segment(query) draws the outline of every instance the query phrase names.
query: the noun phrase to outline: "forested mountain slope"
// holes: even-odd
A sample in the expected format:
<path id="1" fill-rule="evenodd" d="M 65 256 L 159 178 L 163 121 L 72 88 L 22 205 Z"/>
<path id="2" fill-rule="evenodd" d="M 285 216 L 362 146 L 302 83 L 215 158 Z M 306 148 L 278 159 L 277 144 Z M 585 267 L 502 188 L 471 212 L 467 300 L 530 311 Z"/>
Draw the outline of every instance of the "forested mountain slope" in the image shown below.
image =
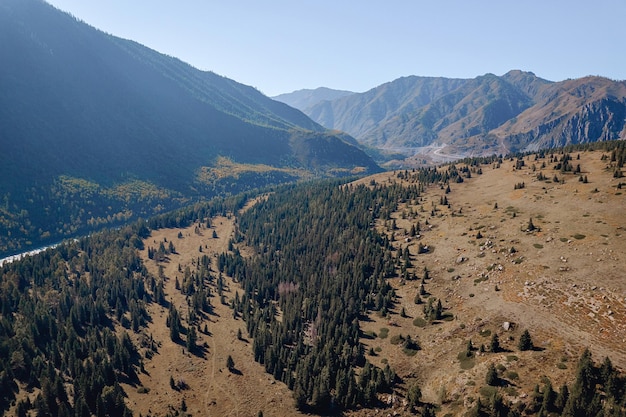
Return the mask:
<path id="1" fill-rule="evenodd" d="M 306 177 L 371 172 L 379 169 L 370 158 L 349 143 L 353 139 L 326 130 L 299 111 L 265 96 L 254 89 L 213 73 L 200 71 L 172 57 L 165 56 L 136 43 L 103 33 L 39 0 L 5 0 L 0 3 L 0 151 L 0 252 L 20 250 L 34 243 L 58 239 L 97 224 L 114 224 L 118 219 L 152 215 L 154 209 L 175 207 L 190 199 L 225 191 L 233 191 Z M 218 161 L 226 161 L 239 167 L 236 175 L 223 169 Z"/>

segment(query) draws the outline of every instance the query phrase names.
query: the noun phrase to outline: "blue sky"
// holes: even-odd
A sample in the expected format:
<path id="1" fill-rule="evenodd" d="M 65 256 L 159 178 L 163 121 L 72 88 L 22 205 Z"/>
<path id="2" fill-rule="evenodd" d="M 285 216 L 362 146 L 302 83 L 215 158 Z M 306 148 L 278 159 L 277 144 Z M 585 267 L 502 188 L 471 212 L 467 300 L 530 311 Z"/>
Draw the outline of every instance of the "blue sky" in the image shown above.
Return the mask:
<path id="1" fill-rule="evenodd" d="M 520 1 L 416 0 L 360 1 L 322 0 L 183 0 L 48 0 L 49 3 L 106 32 L 141 43 L 160 52 L 177 57 L 202 70 L 209 70 L 256 88 L 270 96 L 305 88 L 327 87 L 362 92 L 381 84 L 408 75 L 472 78 L 487 73 L 501 75 L 512 69 L 531 71 L 540 77 L 554 81 L 591 75 L 600 75 L 619 80 L 626 80 L 626 0 L 538 0 Z"/>

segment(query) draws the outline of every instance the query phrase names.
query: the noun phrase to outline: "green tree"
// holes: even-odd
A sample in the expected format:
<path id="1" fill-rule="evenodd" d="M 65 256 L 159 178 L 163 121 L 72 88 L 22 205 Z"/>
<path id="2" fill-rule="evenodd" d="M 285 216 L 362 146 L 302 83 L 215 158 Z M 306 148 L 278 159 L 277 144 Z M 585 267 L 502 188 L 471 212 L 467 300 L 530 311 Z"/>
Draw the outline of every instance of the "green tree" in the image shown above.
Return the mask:
<path id="1" fill-rule="evenodd" d="M 498 335 L 494 332 L 492 335 L 490 343 L 490 350 L 491 352 L 496 353 L 500 351 L 502 349 L 501 348 Z"/>
<path id="2" fill-rule="evenodd" d="M 196 350 L 197 334 L 195 327 L 191 326 L 189 326 L 189 328 L 187 332 L 186 347 L 187 347 L 188 351 L 193 352 Z"/>
<path id="3" fill-rule="evenodd" d="M 171 304 L 170 307 L 167 321 L 166 322 L 170 329 L 170 337 L 172 341 L 177 342 L 180 340 L 180 333 L 182 325 L 180 319 L 179 313 L 173 304 Z"/>
<path id="4" fill-rule="evenodd" d="M 561 388 L 556 397 L 554 401 L 554 406 L 557 412 L 562 412 L 566 404 L 569 397 L 569 391 L 568 387 L 565 383 Z"/>
<path id="5" fill-rule="evenodd" d="M 409 408 L 413 408 L 419 405 L 421 400 L 422 396 L 421 388 L 417 382 L 413 382 L 408 389 L 406 396 L 407 404 Z"/>
<path id="6" fill-rule="evenodd" d="M 555 401 L 558 394 L 554 391 L 550 380 L 548 379 L 544 387 L 542 394 L 543 397 L 542 402 L 541 410 L 546 413 L 552 412 L 555 407 Z"/>
<path id="7" fill-rule="evenodd" d="M 490 363 L 487 372 L 486 377 L 486 381 L 487 385 L 492 386 L 497 386 L 499 382 L 499 377 L 498 379 L 497 371 L 493 363 Z"/>
<path id="8" fill-rule="evenodd" d="M 532 350 L 533 348 L 533 344 L 531 336 L 528 330 L 524 330 L 524 331 L 520 337 L 518 344 L 518 349 L 522 351 Z"/>
<path id="9" fill-rule="evenodd" d="M 232 372 L 235 368 L 235 364 L 233 359 L 231 355 L 228 355 L 227 359 L 226 364 L 227 369 Z"/>

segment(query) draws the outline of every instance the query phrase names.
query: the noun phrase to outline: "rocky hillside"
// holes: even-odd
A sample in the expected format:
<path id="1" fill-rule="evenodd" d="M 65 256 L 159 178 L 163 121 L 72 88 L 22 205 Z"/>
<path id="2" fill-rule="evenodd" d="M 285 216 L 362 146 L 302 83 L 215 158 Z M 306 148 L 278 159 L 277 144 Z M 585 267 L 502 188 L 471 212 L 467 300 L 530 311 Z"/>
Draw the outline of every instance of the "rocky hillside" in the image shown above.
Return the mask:
<path id="1" fill-rule="evenodd" d="M 567 144 L 609 140 L 626 137 L 626 82 L 617 82 L 601 77 L 587 77 L 579 79 L 548 84 L 532 95 L 535 104 L 522 113 L 517 118 L 509 120 L 491 133 L 502 140 L 504 144 L 514 150 L 520 149 L 529 150 L 566 145 Z"/>
<path id="2" fill-rule="evenodd" d="M 400 153 L 406 156 L 431 153 L 435 147 L 439 155 L 467 156 L 522 151 L 580 143 L 622 138 L 626 133 L 626 83 L 599 77 L 590 77 L 553 83 L 540 78 L 531 73 L 514 70 L 502 76 L 489 74 L 471 79 L 458 79 L 419 77 L 404 77 L 360 94 L 354 94 L 330 101 L 322 101 L 304 110 L 310 117 L 326 127 L 343 130 L 354 136 L 364 145 L 390 153 Z"/>

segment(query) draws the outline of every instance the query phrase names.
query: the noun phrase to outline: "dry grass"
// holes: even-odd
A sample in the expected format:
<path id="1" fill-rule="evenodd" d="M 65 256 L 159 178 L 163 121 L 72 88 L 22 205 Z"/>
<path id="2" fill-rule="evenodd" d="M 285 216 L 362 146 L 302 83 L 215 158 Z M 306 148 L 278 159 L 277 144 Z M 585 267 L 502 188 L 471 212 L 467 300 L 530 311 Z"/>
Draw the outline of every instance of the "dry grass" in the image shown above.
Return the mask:
<path id="1" fill-rule="evenodd" d="M 423 320 L 423 305 L 413 303 L 420 280 L 403 282 L 398 277 L 390 280 L 398 296 L 396 307 L 387 318 L 374 314 L 362 324 L 365 349 L 376 354 L 367 358 L 378 366 L 388 363 L 406 383 L 398 388 L 400 393 L 412 380 L 419 380 L 426 401 L 441 404 L 441 413 L 460 414 L 472 398 L 479 398 L 490 362 L 504 370 L 501 376 L 512 384 L 501 392 L 510 399 L 529 394 L 545 374 L 556 387 L 572 379 L 577 357 L 584 347 L 589 347 L 597 361 L 608 355 L 623 370 L 626 366 L 626 305 L 625 256 L 626 197 L 615 190 L 617 183 L 597 153 L 581 153 L 579 162 L 590 183 L 579 182 L 577 176 L 564 174 L 565 184 L 539 181 L 529 167 L 542 161 L 527 160 L 524 168 L 516 171 L 512 161 L 505 161 L 500 168 L 483 167 L 483 172 L 460 184 L 451 184 L 450 208 L 437 205 L 444 191 L 437 185 L 429 188 L 420 203 L 426 210 L 402 204 L 396 214 L 395 247 L 408 247 L 413 259 L 414 273 L 420 278 L 425 267 L 431 272 L 425 289 L 431 296 L 441 299 L 448 319 L 429 323 Z M 233 319 L 231 310 L 214 299 L 217 314 L 206 319 L 211 336 L 201 334 L 199 343 L 207 342 L 208 350 L 204 358 L 182 353 L 181 347 L 170 342 L 165 324 L 166 310 L 152 305 L 153 322 L 147 330 L 161 343 L 159 353 L 145 363 L 148 374 L 141 375 L 142 384 L 151 392 L 138 395 L 136 387 L 127 389 L 130 405 L 137 414 L 163 414 L 169 405 L 178 406 L 184 397 L 192 415 L 255 415 L 261 410 L 269 416 L 297 416 L 290 392 L 253 361 L 250 344 L 236 339 L 237 328 L 246 329 L 241 319 Z M 198 254 L 200 244 L 211 256 L 224 251 L 233 228 L 233 219 L 220 218 L 213 221 L 219 238 L 213 240 L 208 230 L 197 236 L 193 227 L 183 230 L 183 239 L 177 239 L 178 230 L 156 231 L 146 244 L 153 246 L 164 238 L 173 240 L 180 255 L 173 255 L 165 267 L 168 297 L 185 313 L 185 299 L 174 290 L 174 277 L 178 275 L 178 265 L 189 265 Z M 538 349 L 520 353 L 516 347 L 518 336 L 528 328 Z M 395 335 L 411 336 L 422 348 L 408 356 Z M 498 353 L 478 352 L 481 343 L 487 347 L 492 334 L 498 334 L 503 351 Z M 172 391 L 168 384 L 170 376 L 184 378 L 190 388 L 185 391 Z M 405 233 L 418 219 L 424 227 L 420 240 L 408 239 Z M 390 409 L 350 411 L 349 416 L 387 415 Z M 374 176 L 376 183 L 400 182 L 392 171 Z M 458 359 L 471 339 L 476 349 L 473 358 Z M 224 363 L 230 354 L 242 375 L 229 373 Z M 417 255 L 418 242 L 435 247 L 431 253 Z M 238 285 L 228 280 L 228 298 L 233 297 Z M 532 218 L 538 230 L 531 232 L 522 231 Z M 149 268 L 156 274 L 157 265 L 142 253 Z M 381 233 L 390 233 L 382 221 L 376 226 Z M 542 170 L 548 179 L 555 175 L 550 167 Z M 401 403 L 393 403 L 394 410 L 404 414 Z M 514 324 L 510 330 L 503 330 L 504 321 Z M 514 189 L 514 184 L 525 182 L 524 189 Z M 438 206 L 434 217 L 430 213 L 433 203 Z M 413 210 L 417 217 L 401 216 Z M 359 181 L 369 184 L 371 176 Z"/>
<path id="2" fill-rule="evenodd" d="M 144 332 L 152 336 L 159 345 L 157 354 L 150 359 L 144 359 L 146 372 L 140 375 L 141 385 L 149 389 L 148 393 L 137 393 L 137 387 L 124 386 L 128 396 L 128 403 L 135 415 L 164 415 L 170 407 L 179 408 L 184 398 L 190 414 L 197 416 L 256 416 L 260 410 L 266 415 L 298 416 L 298 412 L 294 409 L 291 393 L 284 384 L 274 380 L 272 376 L 265 373 L 264 368 L 252 359 L 251 341 L 246 340 L 246 325 L 240 318 L 235 319 L 229 306 L 221 304 L 216 295 L 211 299 L 216 313 L 203 318 L 199 326 L 201 330 L 207 325 L 209 335 L 198 332 L 198 345 L 207 344 L 203 357 L 191 354 L 184 349 L 184 345 L 176 344 L 169 339 L 169 330 L 166 326 L 167 309 L 154 304 L 149 308 L 153 320 Z M 165 229 L 154 232 L 146 242 L 146 250 L 142 251 L 142 256 L 150 272 L 157 275 L 159 264 L 147 258 L 147 246 L 156 246 L 165 239 L 174 243 L 177 254 L 170 255 L 168 261 L 160 264 L 165 268 L 167 299 L 174 303 L 182 317 L 187 317 L 187 306 L 185 298 L 175 287 L 175 277 L 183 278 L 178 266 L 184 271 L 186 266 L 195 269 L 193 264 L 198 257 L 207 254 L 213 258 L 213 265 L 217 264 L 214 256 L 227 250 L 228 240 L 232 235 L 234 218 L 213 218 L 212 229 L 206 229 L 201 223 L 185 229 Z M 227 287 L 225 292 L 227 300 L 234 298 L 236 290 L 241 291 L 230 279 L 226 278 Z M 169 386 L 170 376 L 176 381 L 183 380 L 189 388 L 182 390 L 174 390 Z M 225 365 L 229 354 L 233 358 L 237 372 L 230 372 Z M 237 329 L 242 329 L 243 341 L 237 338 Z M 213 229 L 217 234 L 218 238 L 213 238 Z M 197 225 L 201 233 L 194 232 Z M 198 252 L 201 245 L 204 252 Z M 182 238 L 177 237 L 180 230 Z"/>
<path id="3" fill-rule="evenodd" d="M 563 366 L 562 357 L 574 362 L 584 347 L 589 347 L 597 361 L 608 355 L 622 370 L 626 365 L 626 352 L 623 335 L 626 330 L 626 283 L 622 278 L 626 270 L 624 259 L 626 248 L 622 235 L 626 226 L 625 197 L 616 191 L 617 182 L 600 159 L 601 153 L 581 153 L 580 165 L 590 180 L 588 185 L 578 181 L 578 176 L 557 173 L 565 179 L 565 184 L 540 182 L 530 168 L 534 162 L 530 157 L 522 170 L 515 170 L 513 162 L 507 161 L 499 168 L 483 167 L 483 172 L 460 184 L 451 184 L 452 192 L 446 196 L 452 207 L 438 206 L 439 199 L 444 193 L 438 185 L 429 188 L 421 205 L 427 209 L 423 212 L 416 206 L 402 205 L 393 216 L 399 229 L 395 231 L 395 246 L 401 249 L 409 247 L 417 277 L 426 266 L 432 278 L 425 288 L 433 296 L 443 300 L 443 304 L 454 317 L 453 322 L 442 321 L 419 329 L 412 324 L 416 317 L 423 317 L 422 306 L 413 304 L 419 281 L 390 280 L 400 298 L 396 310 L 387 319 L 371 315 L 372 322 L 363 323 L 364 332 L 393 322 L 397 333 L 409 334 L 421 343 L 423 349 L 412 359 L 400 354 L 397 347 L 384 340 L 363 340 L 367 347 L 378 346 L 382 349 L 372 361 L 381 366 L 383 357 L 405 381 L 416 377 L 423 385 L 422 390 L 427 401 L 439 403 L 439 389 L 444 384 L 448 398 L 478 397 L 488 363 L 506 364 L 510 375 L 516 375 L 514 396 L 529 394 L 542 375 L 548 375 L 556 387 L 572 378 L 573 366 Z M 491 332 L 497 333 L 506 352 L 480 354 L 472 359 L 458 360 L 469 339 L 478 347 L 481 343 L 488 347 Z M 541 351 L 517 352 L 517 338 L 527 327 Z M 422 231 L 420 241 L 407 239 L 407 232 L 418 219 L 423 226 L 426 219 L 431 226 Z M 392 172 L 376 176 L 376 183 L 400 181 Z M 433 253 L 417 255 L 418 242 L 435 247 Z M 531 233 L 523 231 L 531 218 L 539 230 Z M 507 356 L 514 352 L 520 359 L 507 364 Z M 418 213 L 415 219 L 405 218 L 400 214 L 412 212 Z M 503 322 L 514 323 L 513 330 L 504 331 Z M 525 181 L 526 188 L 516 190 L 513 185 Z M 381 222 L 377 227 L 381 232 L 391 234 Z M 453 405 L 444 404 L 442 411 L 453 411 Z M 555 172 L 548 168 L 543 171 L 550 179 Z M 403 307 L 409 318 L 402 318 L 398 313 Z M 433 204 L 438 205 L 435 217 L 430 212 Z M 477 240 L 478 229 L 483 237 Z"/>
<path id="4" fill-rule="evenodd" d="M 300 178 L 309 178 L 311 175 L 308 171 L 289 168 L 279 168 L 262 164 L 246 164 L 234 162 L 228 158 L 220 156 L 213 167 L 201 167 L 198 172 L 197 179 L 203 183 L 208 184 L 228 178 L 238 179 L 242 174 L 249 173 L 265 173 L 274 172 L 288 174 Z"/>

